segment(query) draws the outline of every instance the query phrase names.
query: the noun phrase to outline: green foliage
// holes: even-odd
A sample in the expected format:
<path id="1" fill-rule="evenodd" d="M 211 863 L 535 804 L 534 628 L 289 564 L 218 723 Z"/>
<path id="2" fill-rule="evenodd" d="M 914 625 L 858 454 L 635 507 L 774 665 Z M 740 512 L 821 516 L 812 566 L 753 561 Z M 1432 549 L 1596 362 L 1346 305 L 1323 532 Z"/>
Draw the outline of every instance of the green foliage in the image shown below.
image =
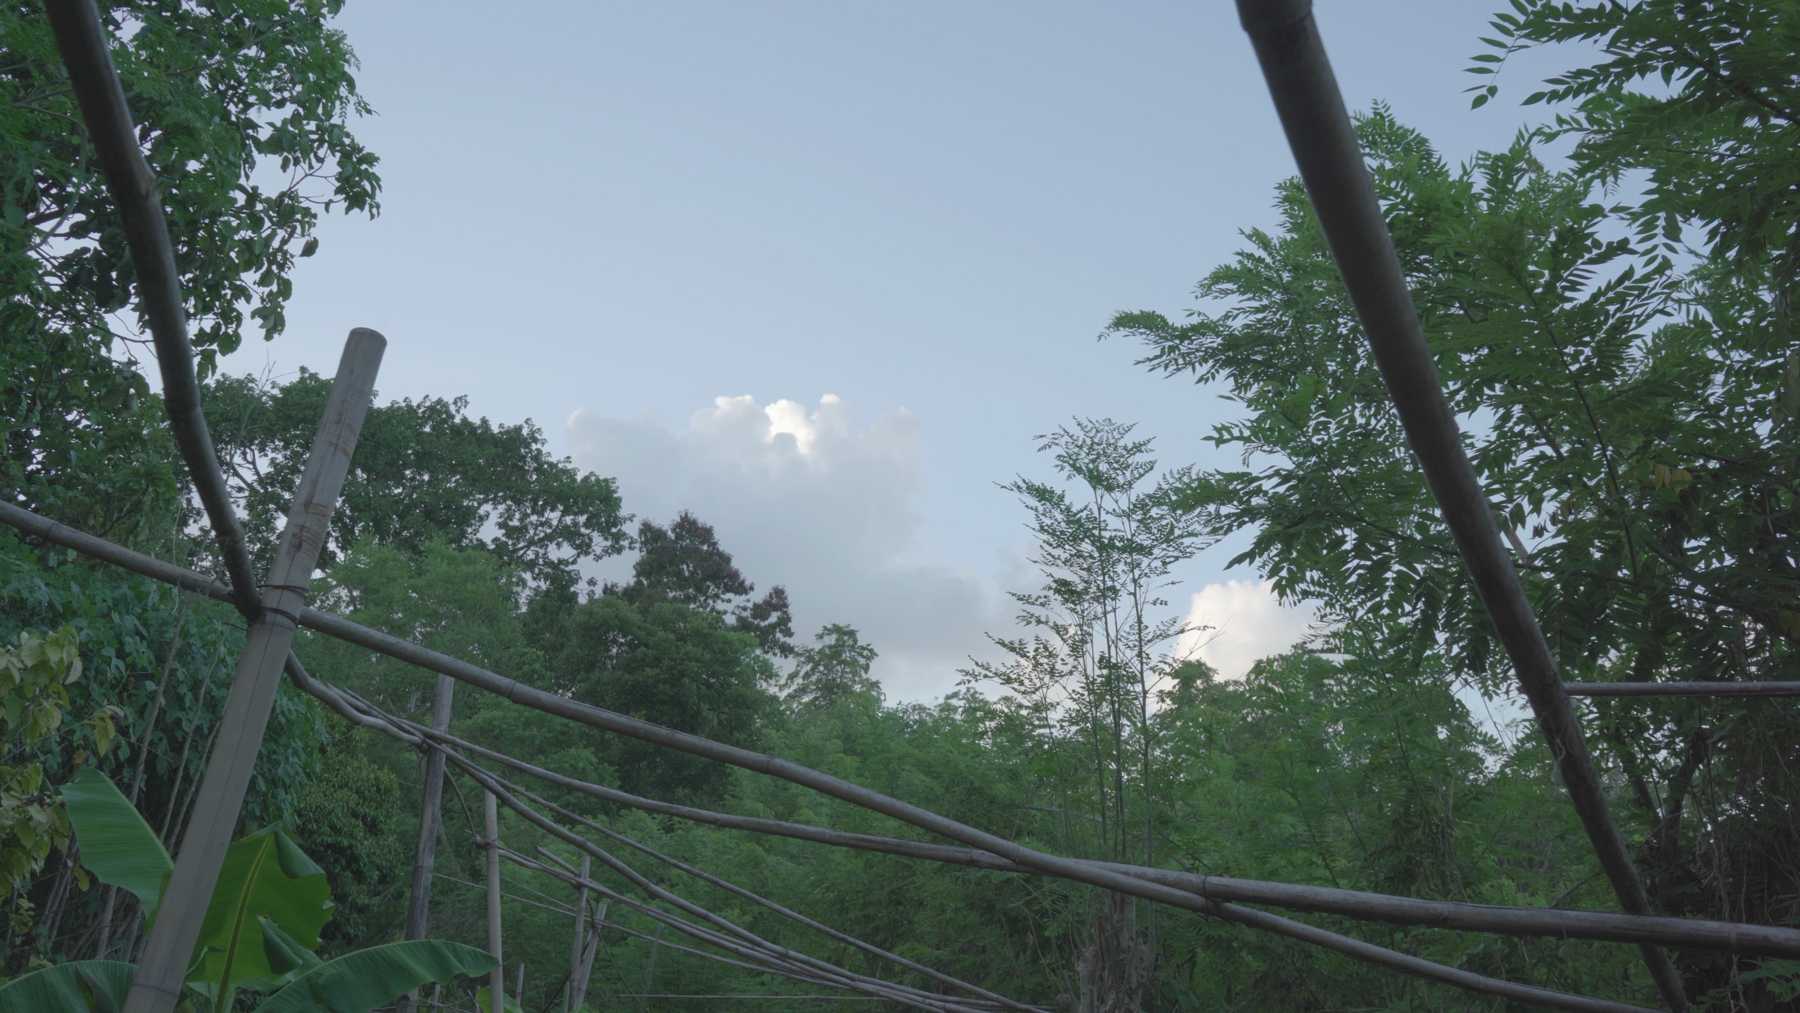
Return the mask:
<path id="1" fill-rule="evenodd" d="M 571 615 L 565 638 L 554 646 L 549 665 L 559 679 L 567 679 L 576 698 L 660 724 L 746 747 L 758 747 L 772 700 L 762 687 L 774 674 L 753 635 L 736 631 L 722 615 L 666 601 L 635 603 L 620 594 L 606 594 L 582 603 Z M 660 798 L 698 799 L 713 796 L 727 776 L 719 765 L 620 737 L 607 737 L 600 756 L 618 773 L 623 789 Z"/>
<path id="2" fill-rule="evenodd" d="M 1485 76 L 1522 48 L 1565 41 L 1605 41 L 1601 61 L 1551 78 L 1551 88 L 1526 100 L 1576 104 L 1510 146 L 1453 169 L 1382 107 L 1357 120 L 1367 162 L 1474 468 L 1489 497 L 1565 678 L 1613 681 L 1779 679 L 1800 676 L 1800 575 L 1794 568 L 1799 498 L 1792 305 L 1800 208 L 1793 203 L 1793 5 L 1758 3 L 1561 4 L 1521 0 L 1499 15 L 1474 72 Z M 1344 631 L 1369 631 L 1401 663 L 1443 654 L 1442 679 L 1503 695 L 1512 676 L 1416 468 L 1302 186 L 1293 179 L 1277 187 L 1278 227 L 1245 233 L 1246 249 L 1201 282 L 1202 309 L 1180 323 L 1151 312 L 1120 314 L 1111 330 L 1143 341 L 1150 369 L 1222 389 L 1242 415 L 1214 428 L 1211 443 L 1241 455 L 1244 466 L 1195 473 L 1185 492 L 1212 535 L 1250 534 L 1249 546 L 1233 563 L 1254 563 L 1286 598 L 1314 598 Z M 1600 759 L 1624 789 L 1618 814 L 1638 851 L 1654 901 L 1666 912 L 1776 924 L 1792 923 L 1800 869 L 1769 818 L 1795 795 L 1791 747 L 1800 732 L 1791 708 L 1710 708 L 1667 700 L 1596 707 L 1590 718 Z M 1742 969 L 1703 954 L 1682 954 L 1682 969 L 1696 995 L 1734 981 Z M 1574 140 L 1570 169 L 1548 169 L 1535 148 L 1557 140 Z"/>
<path id="3" fill-rule="evenodd" d="M 463 944 L 428 940 L 398 942 L 372 947 L 312 966 L 256 1007 L 256 1013 L 303 1013 L 314 1010 L 353 1010 L 374 1009 L 424 984 L 487 973 L 495 963 L 489 954 Z"/>
<path id="4" fill-rule="evenodd" d="M 363 940 L 385 938 L 399 926 L 412 856 L 411 822 L 407 808 L 395 803 L 409 797 L 392 771 L 362 755 L 346 737 L 324 752 L 319 773 L 300 793 L 291 833 L 325 871 L 336 903 L 322 936 L 326 948 L 343 949 Z"/>
<path id="5" fill-rule="evenodd" d="M 81 679 L 82 667 L 75 628 L 65 626 L 46 636 L 21 632 L 12 646 L 0 646 L 0 741 L 8 744 L 0 765 L 0 875 L 15 896 L 42 867 L 52 849 L 66 847 L 69 837 L 68 816 L 47 797 L 43 764 L 31 756 L 31 751 L 55 739 L 70 708 L 69 685 Z M 101 707 L 88 720 L 97 751 L 105 753 L 113 741 L 115 707 Z M 23 932 L 30 924 L 31 906 L 28 901 L 16 904 L 12 912 L 12 932 Z"/>
<path id="6" fill-rule="evenodd" d="M 132 805 L 103 773 L 92 767 L 84 767 L 61 788 L 69 819 L 82 847 L 81 863 L 101 882 L 124 889 L 140 901 L 147 922 L 152 922 L 174 864 L 161 842 Z"/>
<path id="7" fill-rule="evenodd" d="M 684 511 L 667 529 L 648 520 L 640 523 L 635 543 L 640 555 L 633 565 L 633 581 L 615 590 L 633 603 L 665 601 L 729 617 L 732 628 L 754 635 L 761 649 L 774 657 L 793 655 L 791 615 L 786 589 L 778 585 L 758 600 L 750 597 L 755 588 L 733 564 L 732 556 L 719 545 L 713 528 Z"/>
<path id="8" fill-rule="evenodd" d="M 263 921 L 270 922 L 307 951 L 318 946 L 319 934 L 331 911 L 330 890 L 324 873 L 282 830 L 267 827 L 232 843 L 220 868 L 218 881 L 204 918 L 198 943 L 196 966 L 190 968 L 190 980 L 201 984 L 219 1007 L 227 1009 L 238 987 L 266 990 L 281 974 L 264 945 Z"/>
<path id="9" fill-rule="evenodd" d="M 61 1011 L 91 1010 L 95 1013 L 119 1013 L 129 992 L 134 965 L 120 961 L 88 960 L 70 962 L 37 970 L 0 985 L 0 1013 L 39 1013 L 50 1010 Z"/>
<path id="10" fill-rule="evenodd" d="M 343 34 L 327 25 L 341 7 L 339 0 L 294 5 L 280 0 L 253 0 L 222 11 L 202 3 L 109 3 L 102 16 L 114 38 L 111 59 L 131 104 L 146 158 L 158 178 L 203 374 L 238 344 L 245 306 L 269 337 L 282 331 L 294 260 L 316 246 L 314 233 L 321 210 L 377 211 L 375 159 L 348 130 L 353 119 L 369 112 L 350 75 L 357 62 Z M 0 44 L 8 58 L 8 72 L 0 82 L 0 136 L 6 136 L 0 179 L 7 239 L 0 274 L 23 300 L 14 307 L 44 329 L 66 330 L 84 341 L 104 345 L 115 339 L 105 316 L 126 307 L 133 276 L 122 233 L 98 164 L 83 135 L 68 128 L 81 118 L 41 10 L 13 4 L 0 17 Z M 271 163 L 280 169 L 279 186 L 269 188 Z"/>
<path id="11" fill-rule="evenodd" d="M 281 829 L 270 827 L 235 841 L 228 849 L 202 922 L 195 958 L 187 970 L 187 984 L 219 1009 L 231 1009 L 238 988 L 277 993 L 258 1009 L 294 1009 L 315 1001 L 325 1008 L 369 1008 L 421 984 L 491 968 L 492 959 L 469 947 L 426 941 L 378 947 L 324 963 L 312 955 L 332 908 L 325 874 Z M 88 769 L 74 781 L 65 796 L 87 866 L 99 881 L 134 892 L 153 918 L 172 867 L 169 857 L 128 801 L 102 775 Z M 86 963 L 63 964 L 53 976 L 29 976 L 0 989 L 0 1010 L 42 994 L 39 989 L 87 987 L 97 1009 L 105 1009 L 111 992 L 102 986 L 116 978 L 118 965 Z M 108 973 L 96 977 L 95 965 Z"/>
<path id="12" fill-rule="evenodd" d="M 540 583 L 575 581 L 577 561 L 611 555 L 625 546 L 622 515 L 614 481 L 581 471 L 548 453 L 542 431 L 531 422 L 502 426 L 466 415 L 467 398 L 407 400 L 372 407 L 364 423 L 321 558 L 321 568 L 329 570 L 347 546 L 365 542 L 417 553 L 432 543 L 487 550 L 527 580 Z M 330 379 L 305 370 L 282 385 L 264 385 L 249 377 L 222 377 L 207 385 L 204 395 L 222 460 L 248 519 L 248 534 L 266 553 L 272 550 L 277 530 L 306 461 L 330 389 Z"/>
<path id="13" fill-rule="evenodd" d="M 782 681 L 788 705 L 802 712 L 832 707 L 843 701 L 860 696 L 879 704 L 885 697 L 880 683 L 869 674 L 877 653 L 875 648 L 862 642 L 856 630 L 848 625 L 832 623 L 825 626 L 815 635 L 816 646 L 798 648 L 795 667 Z"/>
<path id="14" fill-rule="evenodd" d="M 224 8 L 212 3 L 127 1 L 100 5 L 114 42 L 111 52 L 149 164 L 157 178 L 202 376 L 239 344 L 249 316 L 269 338 L 283 331 L 295 260 L 318 249 L 318 218 L 335 207 L 375 214 L 379 188 L 374 159 L 349 129 L 368 110 L 351 77 L 356 59 L 343 35 L 328 24 L 342 6 L 340 0 L 251 0 Z M 124 319 L 135 277 L 125 238 L 40 4 L 10 4 L 0 11 L 0 319 L 0 461 L 0 493 L 86 530 L 128 537 L 171 529 L 179 507 L 173 447 L 145 378 L 122 358 L 140 336 Z"/>

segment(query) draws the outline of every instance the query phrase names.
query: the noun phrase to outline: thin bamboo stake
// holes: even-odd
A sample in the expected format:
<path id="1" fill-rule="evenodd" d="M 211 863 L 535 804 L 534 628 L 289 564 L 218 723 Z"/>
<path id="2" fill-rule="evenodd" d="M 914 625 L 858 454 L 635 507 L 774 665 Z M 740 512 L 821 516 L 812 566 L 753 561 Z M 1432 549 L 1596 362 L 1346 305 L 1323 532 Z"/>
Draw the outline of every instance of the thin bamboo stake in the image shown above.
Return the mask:
<path id="1" fill-rule="evenodd" d="M 490 791 L 484 794 L 484 814 L 487 886 L 487 899 L 486 903 L 488 950 L 495 962 L 489 975 L 490 1013 L 504 1013 L 504 976 L 501 923 L 500 846 L 496 797 Z"/>
<path id="2" fill-rule="evenodd" d="M 1367 892 L 1226 877 L 1108 863 L 1088 863 L 1219 901 L 1242 901 L 1383 922 L 1524 936 L 1547 936 L 1680 945 L 1767 956 L 1800 958 L 1800 930 L 1751 924 L 1573 910 L 1522 908 L 1421 900 Z M 703 755 L 685 743 L 695 738 L 578 703 L 565 708 L 543 701 L 548 695 L 480 668 L 383 634 L 341 617 L 309 608 L 299 612 L 302 626 L 493 691 L 521 705 L 597 727 L 631 729 L 624 734 L 662 743 L 662 735 L 639 734 L 639 727 L 679 737 L 671 749 Z M 450 741 L 546 779 L 627 804 L 704 823 L 1009 872 L 1044 872 L 982 851 L 711 813 L 638 797 L 555 774 L 456 738 Z M 125 548 L 11 504 L 0 502 L 0 522 L 43 540 L 214 599 L 229 601 L 230 590 L 201 574 Z M 361 715 L 332 689 L 313 682 L 290 653 L 286 668 L 291 678 L 354 723 L 417 743 L 421 734 L 389 730 L 390 720 Z M 735 758 L 726 762 L 762 771 L 750 752 L 712 743 Z M 774 776 L 806 785 L 785 773 L 764 770 Z M 1201 911 L 1183 900 L 1173 905 Z"/>
<path id="3" fill-rule="evenodd" d="M 210 755 L 167 890 L 128 995 L 124 1013 L 167 1013 L 179 1001 L 184 977 L 238 817 L 280 681 L 280 673 L 296 631 L 296 621 L 369 405 L 386 340 L 373 330 L 353 329 L 344 349 L 323 416 L 269 574 L 261 612 L 252 620 L 220 723 L 219 741 Z"/>
<path id="4" fill-rule="evenodd" d="M 1462 445 L 1457 422 L 1450 409 L 1348 113 L 1307 0 L 1237 0 L 1240 19 L 1251 40 L 1295 159 L 1407 436 L 1556 761 L 1566 789 L 1623 910 L 1645 916 L 1652 911 L 1646 891 L 1609 811 L 1609 806 L 1543 632 L 1503 544 L 1491 508 Z M 1666 953 L 1651 944 L 1641 946 L 1645 963 L 1666 1004 L 1678 1013 L 1688 1008 L 1682 982 Z"/>
<path id="5" fill-rule="evenodd" d="M 568 978 L 564 998 L 565 1013 L 577 1013 L 580 1007 L 577 995 L 578 981 L 578 972 L 585 946 L 585 933 L 588 926 L 588 891 L 584 884 L 577 891 L 575 924 L 571 943 Z M 582 859 L 581 876 L 584 880 L 588 878 L 591 870 L 591 857 L 584 854 Z M 442 754 L 436 750 L 431 750 L 432 756 L 442 762 Z"/>
<path id="6" fill-rule="evenodd" d="M 591 930 L 584 948 L 574 991 L 574 1008 L 577 1012 L 582 1009 L 588 989 L 594 962 L 603 944 L 602 933 L 606 926 L 606 919 L 609 903 L 602 899 L 591 922 Z M 588 856 L 584 856 L 584 872 L 587 868 Z"/>
<path id="7" fill-rule="evenodd" d="M 1701 682 L 1650 682 L 1644 683 L 1580 682 L 1564 683 L 1565 690 L 1570 696 L 1585 697 L 1738 697 L 1767 698 L 1800 696 L 1800 680 L 1786 681 Z"/>
<path id="8" fill-rule="evenodd" d="M 416 847 L 404 936 L 408 940 L 423 940 L 428 932 L 432 877 L 435 861 L 435 851 L 441 820 L 441 804 L 444 774 L 444 761 L 441 753 L 431 751 L 426 754 L 420 829 Z M 439 732 L 446 732 L 450 726 L 455 681 L 441 674 L 437 679 L 433 697 L 432 728 Z M 407 993 L 398 1004 L 399 1013 L 413 1013 L 416 1000 L 414 993 Z"/>

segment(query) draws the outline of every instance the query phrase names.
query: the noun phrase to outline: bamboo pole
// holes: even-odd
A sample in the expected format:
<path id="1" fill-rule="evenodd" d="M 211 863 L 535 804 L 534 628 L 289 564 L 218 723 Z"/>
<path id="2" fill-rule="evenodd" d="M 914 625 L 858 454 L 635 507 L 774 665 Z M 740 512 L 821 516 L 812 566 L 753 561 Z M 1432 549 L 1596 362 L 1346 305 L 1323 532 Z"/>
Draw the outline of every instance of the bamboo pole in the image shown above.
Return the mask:
<path id="1" fill-rule="evenodd" d="M 280 672 L 296 632 L 296 622 L 369 405 L 386 340 L 373 330 L 353 329 L 344 349 L 319 428 L 268 575 L 261 612 L 252 620 L 219 726 L 219 737 L 210 756 L 164 898 L 128 995 L 124 1013 L 168 1013 L 180 999 L 184 976 L 238 818 L 280 680 Z"/>
<path id="2" fill-rule="evenodd" d="M 495 962 L 489 974 L 490 1013 L 504 1013 L 504 1001 L 505 997 L 501 923 L 500 846 L 498 823 L 497 800 L 492 792 L 485 792 L 484 797 L 484 815 L 487 886 L 486 908 L 488 949 Z"/>
<path id="3" fill-rule="evenodd" d="M 416 847 L 404 936 L 408 940 L 424 940 L 428 931 L 432 877 L 435 861 L 435 850 L 441 822 L 441 804 L 444 774 L 444 760 L 441 752 L 431 751 L 426 754 L 420 829 Z M 455 681 L 439 674 L 435 685 L 431 725 L 436 732 L 447 732 L 450 725 Z M 413 1013 L 417 997 L 409 992 L 398 1004 L 399 1013 Z"/>
<path id="4" fill-rule="evenodd" d="M 255 619 L 261 607 L 244 533 L 237 519 L 201 407 L 178 272 L 154 174 L 142 154 L 123 90 L 108 54 L 107 39 L 93 0 L 58 0 L 45 6 L 72 88 L 120 218 L 135 271 L 139 309 L 152 333 L 167 411 L 174 436 L 216 538 L 233 590 L 232 601 L 247 619 Z"/>
<path id="5" fill-rule="evenodd" d="M 1565 689 L 1570 696 L 1587 697 L 1739 697 L 1766 698 L 1800 696 L 1800 680 L 1784 681 L 1700 682 L 1614 682 L 1564 683 Z"/>
<path id="6" fill-rule="evenodd" d="M 574 992 L 574 1011 L 580 1011 L 583 1007 L 591 976 L 593 965 L 603 943 L 602 933 L 606 927 L 606 919 L 608 908 L 608 902 L 602 899 L 591 922 L 591 929 L 581 958 L 579 974 Z M 588 866 L 588 856 L 584 856 L 584 879 Z"/>
<path id="7" fill-rule="evenodd" d="M 1449 406 L 1351 122 L 1307 0 L 1237 0 L 1240 19 L 1251 40 L 1299 170 L 1407 436 L 1556 761 L 1564 784 L 1622 908 L 1630 914 L 1650 915 L 1650 901 L 1619 832 L 1543 632 L 1503 544 L 1489 504 L 1461 442 L 1459 428 Z M 1665 1003 L 1678 1013 L 1688 1008 L 1681 979 L 1664 951 L 1645 943 L 1642 957 Z"/>
<path id="8" fill-rule="evenodd" d="M 570 951 L 569 972 L 564 998 L 564 1013 L 575 1013 L 579 1010 L 578 987 L 578 973 L 585 947 L 585 935 L 588 925 L 588 889 L 583 885 L 578 887 L 575 911 L 575 922 Z M 584 854 L 582 859 L 581 876 L 584 880 L 588 878 L 591 870 L 591 857 Z M 441 761 L 442 755 L 438 750 L 432 750 L 432 755 Z"/>
<path id="9" fill-rule="evenodd" d="M 1511 935 L 1565 937 L 1690 946 L 1748 954 L 1800 959 L 1800 931 L 1774 926 L 1604 912 L 1474 905 L 1107 863 L 1088 863 L 1220 901 L 1246 901 L 1375 921 Z M 810 786 L 806 781 L 760 766 L 758 754 L 717 743 L 703 752 L 686 744 L 699 739 L 567 700 L 567 708 L 544 700 L 549 694 L 328 613 L 308 608 L 299 612 L 302 626 L 473 684 L 536 710 L 661 744 L 698 756 L 727 751 L 730 763 Z M 455 744 L 545 779 L 626 804 L 703 823 L 1008 872 L 1044 872 L 983 851 L 720 814 L 637 797 L 560 775 L 451 737 Z M 40 539 L 211 598 L 229 601 L 230 590 L 201 574 L 127 549 L 11 504 L 0 502 L 0 521 Z M 336 690 L 314 682 L 290 654 L 286 671 L 296 682 L 354 723 L 416 742 L 430 731 L 392 719 L 360 715 Z M 1180 899 L 1173 906 L 1196 909 Z"/>

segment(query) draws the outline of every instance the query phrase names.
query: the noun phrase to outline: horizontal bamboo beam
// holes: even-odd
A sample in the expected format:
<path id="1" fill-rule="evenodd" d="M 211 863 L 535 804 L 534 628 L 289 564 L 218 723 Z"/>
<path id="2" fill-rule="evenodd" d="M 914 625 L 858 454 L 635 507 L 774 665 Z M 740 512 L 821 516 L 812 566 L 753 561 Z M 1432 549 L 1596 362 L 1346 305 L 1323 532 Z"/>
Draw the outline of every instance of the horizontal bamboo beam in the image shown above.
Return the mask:
<path id="1" fill-rule="evenodd" d="M 1697 682 L 1693 681 L 1669 682 L 1579 682 L 1565 683 L 1565 690 L 1570 696 L 1583 697 L 1699 697 L 1768 698 L 1800 696 L 1800 680 L 1786 681 Z"/>

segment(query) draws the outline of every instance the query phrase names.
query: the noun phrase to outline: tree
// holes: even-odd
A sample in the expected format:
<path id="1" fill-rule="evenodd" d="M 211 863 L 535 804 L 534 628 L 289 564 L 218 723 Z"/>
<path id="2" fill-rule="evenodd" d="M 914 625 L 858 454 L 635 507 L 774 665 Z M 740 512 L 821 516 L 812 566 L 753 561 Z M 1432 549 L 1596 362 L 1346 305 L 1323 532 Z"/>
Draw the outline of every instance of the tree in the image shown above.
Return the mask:
<path id="1" fill-rule="evenodd" d="M 260 0 L 231 4 L 131 0 L 101 5 L 116 42 L 111 51 L 150 166 L 157 173 L 202 375 L 239 345 L 247 311 L 268 338 L 281 333 L 295 259 L 315 253 L 318 217 L 334 208 L 375 214 L 379 189 L 375 158 L 350 132 L 353 120 L 369 111 L 351 77 L 356 58 L 343 34 L 329 26 L 340 0 Z M 83 526 L 129 535 L 146 515 L 166 527 L 175 490 L 171 446 L 160 428 L 160 407 L 130 360 L 143 339 L 125 318 L 135 270 L 43 13 L 36 4 L 9 4 L 0 13 L 0 317 L 0 442 L 5 442 L 0 494 Z"/>
<path id="2" fill-rule="evenodd" d="M 752 635 L 734 629 L 720 614 L 663 600 L 634 601 L 623 594 L 592 597 L 575 609 L 559 643 L 548 645 L 551 671 L 569 682 L 571 694 L 587 702 L 684 731 L 748 747 L 759 746 L 771 699 L 762 687 L 773 678 L 772 667 Z M 715 798 L 727 775 L 721 765 L 620 737 L 609 737 L 599 752 L 626 790 L 659 798 Z"/>
<path id="3" fill-rule="evenodd" d="M 1788 356 L 1767 271 L 1745 272 L 1715 249 L 1679 269 L 1665 240 L 1633 231 L 1635 208 L 1603 202 L 1607 181 L 1581 168 L 1552 172 L 1535 157 L 1528 137 L 1452 171 L 1423 139 L 1379 107 L 1358 121 L 1365 152 L 1453 410 L 1461 417 L 1476 475 L 1489 494 L 1566 680 L 1792 678 L 1800 632 L 1789 603 L 1800 584 L 1794 541 L 1800 474 L 1792 465 L 1796 423 L 1783 414 Z M 1185 489 L 1212 536 L 1256 532 L 1238 562 L 1254 562 L 1285 596 L 1319 599 L 1330 620 L 1373 621 L 1447 652 L 1457 676 L 1499 694 L 1512 676 L 1413 461 L 1303 189 L 1293 179 L 1278 187 L 1279 231 L 1244 233 L 1250 247 L 1206 278 L 1198 295 L 1219 308 L 1177 324 L 1156 313 L 1120 314 L 1112 332 L 1143 340 L 1151 369 L 1225 387 L 1247 416 L 1215 427 L 1212 442 L 1242 452 L 1246 466 L 1195 473 Z M 1602 758 L 1620 764 L 1630 787 L 1654 898 L 1665 910 L 1766 922 L 1782 919 L 1769 894 L 1724 883 L 1800 882 L 1800 871 L 1775 858 L 1753 817 L 1796 789 L 1786 775 L 1799 729 L 1790 710 L 1739 711 L 1723 727 L 1688 703 L 1601 709 Z M 1723 982 L 1728 966 L 1686 954 L 1683 967 L 1697 993 Z M 1700 827 L 1682 816 L 1701 797 L 1712 800 Z M 1699 786 L 1702 759 L 1716 778 Z"/>
<path id="4" fill-rule="evenodd" d="M 616 484 L 549 455 L 541 429 L 529 421 L 509 426 L 467 416 L 467 398 L 404 400 L 370 408 L 320 560 L 327 571 L 348 545 L 368 541 L 416 552 L 435 540 L 454 547 L 485 549 L 534 584 L 575 579 L 579 562 L 617 553 L 626 542 Z M 286 384 L 262 384 L 249 377 L 223 377 L 208 385 L 205 394 L 222 463 L 247 515 L 247 532 L 265 553 L 272 550 L 277 528 L 304 466 L 331 381 L 304 369 Z"/>
<path id="5" fill-rule="evenodd" d="M 791 614 L 786 589 L 777 585 L 760 599 L 750 599 L 755 588 L 734 564 L 732 555 L 721 547 L 712 527 L 684 510 L 667 529 L 648 520 L 640 522 L 637 538 L 639 557 L 634 564 L 632 582 L 613 590 L 634 602 L 664 601 L 729 617 L 730 627 L 753 635 L 762 649 L 774 657 L 793 655 Z"/>
<path id="6" fill-rule="evenodd" d="M 1018 496 L 1030 515 L 1042 590 L 1012 593 L 1030 638 L 989 637 L 1008 657 L 1001 663 L 978 662 L 963 674 L 967 684 L 991 681 L 1033 703 L 1042 719 L 1056 718 L 1081 745 L 1092 780 L 1090 804 L 1099 820 L 1099 856 L 1116 861 L 1155 862 L 1155 726 L 1151 719 L 1159 685 L 1174 663 L 1163 649 L 1191 628 L 1182 616 L 1161 616 L 1170 603 L 1162 597 L 1172 567 L 1198 550 L 1200 527 L 1178 495 L 1188 472 L 1180 469 L 1143 488 L 1157 468 L 1149 440 L 1132 438 L 1133 426 L 1108 420 L 1080 420 L 1040 439 L 1040 450 L 1052 452 L 1057 479 L 1073 486 L 1072 494 L 1057 484 L 1020 477 L 1004 487 Z M 1092 933 L 1080 958 L 1079 1000 L 1085 1010 L 1138 1009 L 1154 975 L 1155 931 L 1141 937 L 1131 905 L 1118 897 L 1099 895 Z"/>
<path id="7" fill-rule="evenodd" d="M 869 675 L 877 653 L 874 647 L 862 643 L 856 629 L 844 624 L 828 624 L 815 635 L 816 646 L 798 648 L 795 668 L 782 680 L 788 704 L 800 710 L 827 709 L 842 701 L 860 696 L 879 703 L 885 698 L 880 683 Z"/>

